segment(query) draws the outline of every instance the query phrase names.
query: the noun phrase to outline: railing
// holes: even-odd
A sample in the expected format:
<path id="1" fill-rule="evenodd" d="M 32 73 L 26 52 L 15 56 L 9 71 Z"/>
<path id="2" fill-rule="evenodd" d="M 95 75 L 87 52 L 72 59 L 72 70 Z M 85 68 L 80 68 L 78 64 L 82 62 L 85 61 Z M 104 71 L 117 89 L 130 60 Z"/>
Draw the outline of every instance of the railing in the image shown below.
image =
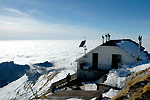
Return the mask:
<path id="1" fill-rule="evenodd" d="M 52 84 L 49 90 L 50 91 L 52 92 L 52 89 L 57 88 L 59 88 L 63 86 L 67 85 L 67 79 L 65 78 L 63 79 L 58 81 Z M 70 82 L 71 81 L 72 81 L 76 79 L 77 79 L 77 74 L 76 73 L 72 75 L 71 76 Z"/>
<path id="2" fill-rule="evenodd" d="M 84 96 L 64 96 L 60 97 L 56 96 L 57 97 L 54 96 L 50 96 L 52 97 L 48 97 L 48 99 L 57 100 L 65 100 L 71 98 L 75 98 L 84 100 L 83 99 Z"/>
<path id="3" fill-rule="evenodd" d="M 121 90 L 122 88 L 112 86 L 104 84 L 99 84 L 99 86 L 103 86 L 115 89 L 116 90 Z"/>

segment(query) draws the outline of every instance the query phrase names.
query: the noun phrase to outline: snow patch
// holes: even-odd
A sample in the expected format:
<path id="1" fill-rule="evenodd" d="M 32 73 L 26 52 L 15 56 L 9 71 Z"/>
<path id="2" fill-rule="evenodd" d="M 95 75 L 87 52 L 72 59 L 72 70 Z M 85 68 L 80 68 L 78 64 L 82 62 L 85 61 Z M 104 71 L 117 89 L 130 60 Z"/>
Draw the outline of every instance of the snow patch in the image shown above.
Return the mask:
<path id="1" fill-rule="evenodd" d="M 133 68 L 129 68 L 130 71 L 133 72 L 138 72 L 142 70 L 146 70 L 145 69 L 150 67 L 150 63 L 146 64 L 139 65 Z"/>
<path id="2" fill-rule="evenodd" d="M 96 91 L 97 89 L 97 85 L 95 84 L 84 84 L 84 86 L 81 86 L 81 89 L 87 91 Z"/>
<path id="3" fill-rule="evenodd" d="M 90 100 L 96 100 L 98 98 L 96 97 L 95 97 Z"/>
<path id="4" fill-rule="evenodd" d="M 120 78 L 119 73 L 122 73 L 120 72 L 122 70 L 114 70 L 114 69 L 110 71 L 109 72 L 107 76 L 107 80 L 103 83 L 105 84 L 108 85 L 115 87 L 117 87 L 122 88 L 124 85 L 124 81 L 126 77 L 121 77 Z M 125 73 L 123 73 L 122 71 L 123 74 L 127 74 Z"/>
<path id="5" fill-rule="evenodd" d="M 111 98 L 115 96 L 116 96 L 119 91 L 117 90 L 115 90 L 111 88 L 108 92 L 102 94 L 102 97 L 107 97 Z"/>

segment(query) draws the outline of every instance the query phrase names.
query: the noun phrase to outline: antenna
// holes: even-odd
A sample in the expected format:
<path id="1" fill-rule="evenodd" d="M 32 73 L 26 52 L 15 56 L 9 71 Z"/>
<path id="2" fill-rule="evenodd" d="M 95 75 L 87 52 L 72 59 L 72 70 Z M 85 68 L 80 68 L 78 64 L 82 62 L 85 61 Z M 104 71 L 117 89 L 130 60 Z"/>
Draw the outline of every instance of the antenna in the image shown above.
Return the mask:
<path id="1" fill-rule="evenodd" d="M 108 32 L 107 37 L 108 35 L 108 41 L 110 41 L 110 34 Z"/>
<path id="2" fill-rule="evenodd" d="M 104 36 L 102 36 L 102 42 L 104 45 Z"/>
<path id="3" fill-rule="evenodd" d="M 84 40 L 86 40 L 86 36 L 84 36 Z"/>
<path id="4" fill-rule="evenodd" d="M 140 61 L 140 52 L 142 41 L 142 36 L 139 35 L 138 39 L 139 41 L 139 45 L 138 56 L 137 60 Z"/>
<path id="5" fill-rule="evenodd" d="M 86 42 L 86 36 L 84 37 L 85 41 L 84 39 L 85 43 L 83 47 L 84 49 L 84 53 L 86 56 L 86 49 L 87 51 Z"/>
<path id="6" fill-rule="evenodd" d="M 106 39 L 106 43 L 107 41 L 107 34 L 105 35 Z"/>

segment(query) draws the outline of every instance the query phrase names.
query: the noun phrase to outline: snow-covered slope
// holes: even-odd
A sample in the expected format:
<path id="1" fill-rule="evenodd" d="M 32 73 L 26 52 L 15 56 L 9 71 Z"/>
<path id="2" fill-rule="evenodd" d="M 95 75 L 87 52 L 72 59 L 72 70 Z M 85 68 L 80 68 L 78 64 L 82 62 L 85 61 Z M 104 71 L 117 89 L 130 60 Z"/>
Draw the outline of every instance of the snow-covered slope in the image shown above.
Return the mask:
<path id="1" fill-rule="evenodd" d="M 109 85 L 115 87 L 123 88 L 125 84 L 126 79 L 131 73 L 135 72 L 135 73 L 145 69 L 149 67 L 150 67 L 150 63 L 149 62 L 145 63 L 147 62 L 143 63 L 145 62 L 141 62 L 134 65 L 123 65 L 119 68 L 118 69 L 114 69 L 110 70 L 107 76 L 108 76 L 106 82 L 105 80 L 104 84 Z M 103 94 L 104 98 L 106 95 L 106 97 L 110 97 L 111 98 L 116 95 L 118 90 L 114 90 L 112 89 L 110 90 L 106 93 Z M 112 93 L 113 92 L 115 93 Z"/>
<path id="2" fill-rule="evenodd" d="M 24 91 L 21 89 L 24 89 L 24 87 L 27 83 L 28 78 L 26 74 L 22 76 L 22 77 L 15 81 L 2 88 L 0 88 L 0 100 L 9 100 L 16 97 L 18 95 L 16 94 L 20 94 Z"/>
<path id="3" fill-rule="evenodd" d="M 149 100 L 150 98 L 150 67 L 148 68 L 147 68 L 144 70 L 140 71 L 135 74 L 136 73 L 132 73 L 127 79 L 126 83 L 124 87 L 117 95 L 117 96 L 114 97 L 110 100 L 121 100 L 119 99 L 124 100 Z"/>
<path id="4" fill-rule="evenodd" d="M 53 83 L 62 79 L 66 77 L 68 73 L 72 74 L 76 73 L 72 70 L 61 70 L 63 71 L 55 72 L 57 71 L 51 72 L 50 72 L 39 77 L 37 81 L 34 83 L 33 83 L 29 81 L 28 80 L 28 76 L 26 74 L 20 78 L 18 80 L 14 81 L 6 86 L 2 88 L 0 88 L 0 100 L 7 100 L 11 99 L 24 100 L 31 99 L 35 97 L 35 96 L 39 97 L 43 95 L 46 95 L 47 94 L 50 87 L 52 83 Z"/>
<path id="5" fill-rule="evenodd" d="M 118 69 L 114 69 L 110 70 L 107 76 L 108 76 L 106 82 L 105 80 L 104 84 L 109 85 L 116 87 L 122 88 L 124 85 L 125 78 L 133 72 L 137 72 L 145 69 L 149 67 L 150 67 L 150 63 L 145 63 L 147 64 L 141 64 L 137 65 L 139 64 L 133 65 L 123 65 L 119 68 Z"/>

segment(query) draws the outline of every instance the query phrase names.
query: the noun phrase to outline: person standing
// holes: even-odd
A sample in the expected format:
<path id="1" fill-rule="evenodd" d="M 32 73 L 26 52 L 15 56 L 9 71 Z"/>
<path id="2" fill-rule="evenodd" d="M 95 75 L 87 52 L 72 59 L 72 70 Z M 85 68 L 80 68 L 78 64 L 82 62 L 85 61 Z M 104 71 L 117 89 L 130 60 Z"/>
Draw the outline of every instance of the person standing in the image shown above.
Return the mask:
<path id="1" fill-rule="evenodd" d="M 69 72 L 67 76 L 66 75 L 67 82 L 67 86 L 71 86 L 70 85 L 71 76 Z"/>

